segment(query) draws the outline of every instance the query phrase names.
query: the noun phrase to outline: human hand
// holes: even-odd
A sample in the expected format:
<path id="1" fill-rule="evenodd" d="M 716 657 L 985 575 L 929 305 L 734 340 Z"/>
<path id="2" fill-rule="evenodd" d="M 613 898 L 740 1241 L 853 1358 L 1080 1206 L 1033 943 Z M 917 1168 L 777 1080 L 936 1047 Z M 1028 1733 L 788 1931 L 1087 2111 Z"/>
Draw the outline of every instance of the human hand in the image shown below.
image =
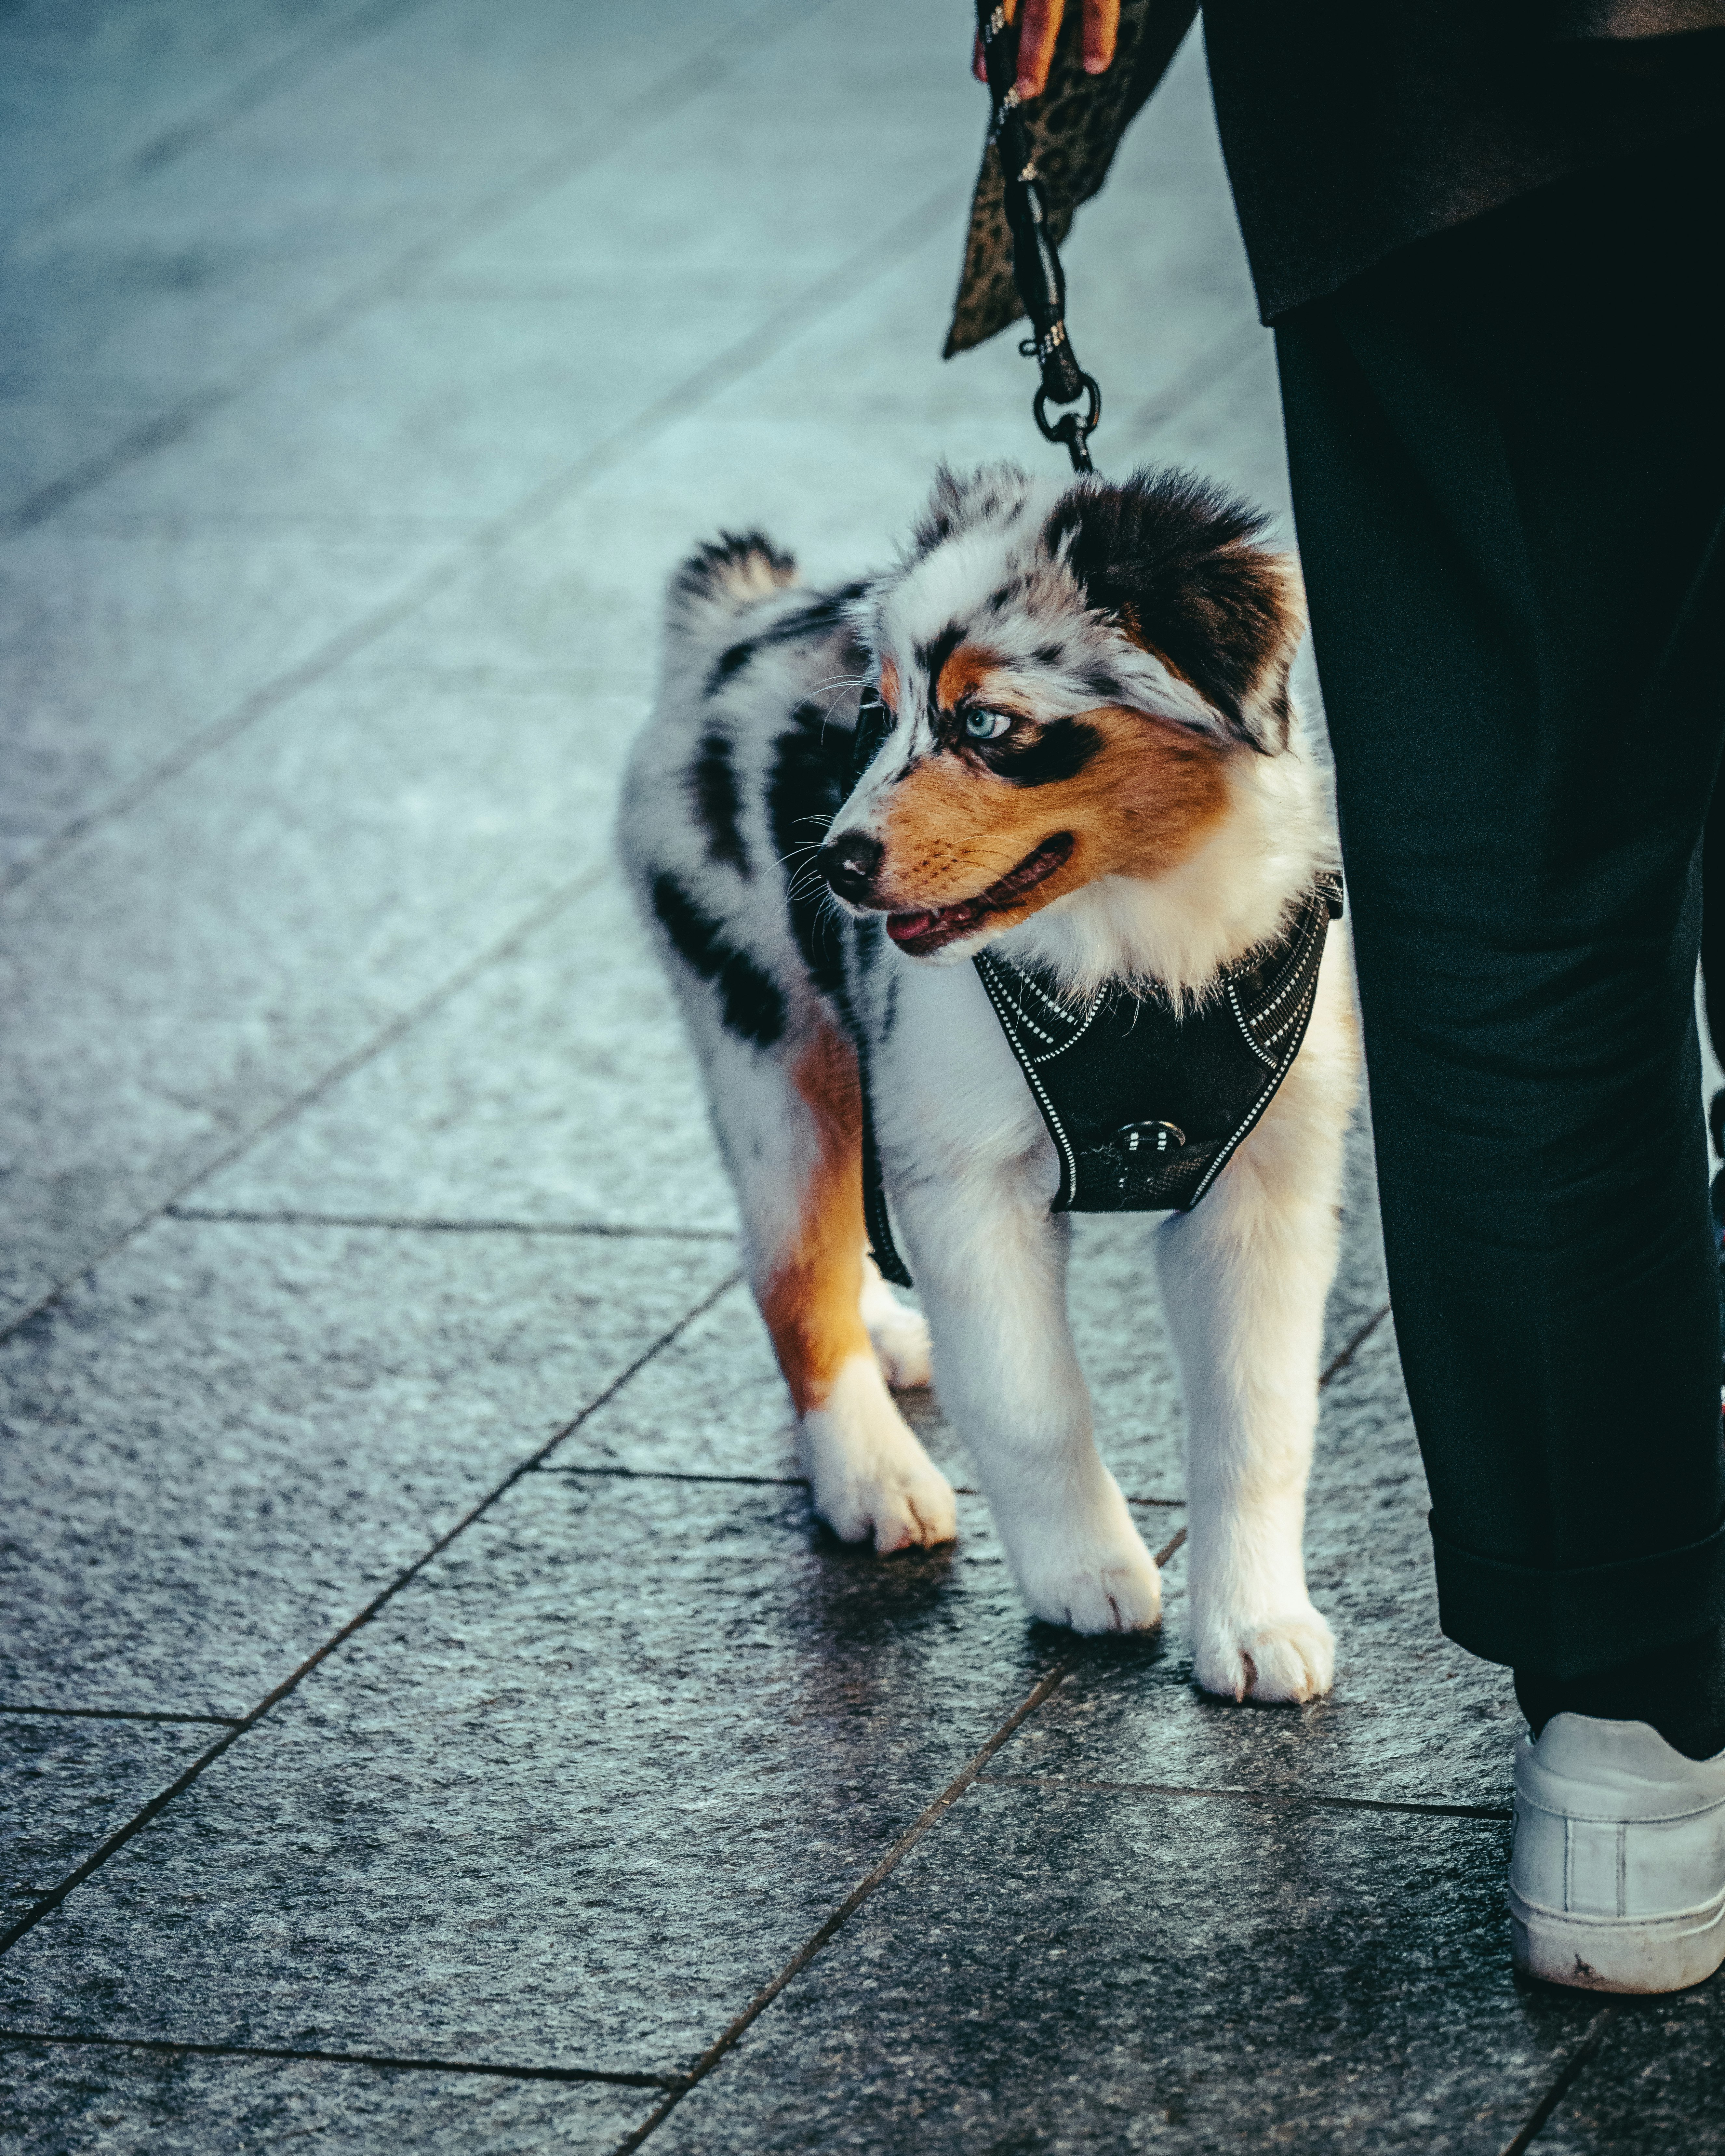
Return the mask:
<path id="1" fill-rule="evenodd" d="M 1019 35 L 1016 87 L 1021 101 L 1039 96 L 1045 87 L 1056 37 L 1065 13 L 1066 0 L 1028 0 Z M 1082 0 L 1082 58 L 1085 71 L 1094 75 L 1106 71 L 1114 58 L 1120 12 L 1120 0 Z M 973 71 L 980 80 L 987 80 L 979 39 L 973 55 Z M 1017 0 L 1004 0 L 1009 21 L 1017 13 Z"/>

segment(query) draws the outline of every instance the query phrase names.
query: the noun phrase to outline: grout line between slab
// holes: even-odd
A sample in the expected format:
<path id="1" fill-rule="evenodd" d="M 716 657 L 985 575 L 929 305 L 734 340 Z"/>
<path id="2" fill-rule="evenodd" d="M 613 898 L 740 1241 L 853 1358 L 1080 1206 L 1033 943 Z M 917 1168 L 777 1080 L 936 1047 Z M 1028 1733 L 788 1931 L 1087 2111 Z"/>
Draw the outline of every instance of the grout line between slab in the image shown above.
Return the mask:
<path id="1" fill-rule="evenodd" d="M 1546 2125 L 1561 2102 L 1599 2050 L 1615 2020 L 1623 2010 L 1622 2002 L 1614 2002 L 1604 2007 L 1590 2024 L 1581 2041 L 1537 2104 L 1525 2123 L 1506 2146 L 1502 2156 L 1522 2156 Z"/>
<path id="2" fill-rule="evenodd" d="M 182 438 L 206 418 L 241 400 L 290 360 L 347 327 L 383 300 L 397 295 L 431 265 L 579 172 L 597 165 L 627 142 L 637 126 L 651 126 L 726 80 L 741 64 L 809 18 L 809 0 L 765 0 L 765 4 L 645 90 L 616 107 L 609 130 L 539 160 L 403 249 L 391 260 L 305 317 L 249 367 L 193 393 L 56 480 L 48 482 L 0 518 L 0 539 L 32 529 L 110 478 Z M 816 13 L 834 0 L 812 0 Z"/>
<path id="3" fill-rule="evenodd" d="M 990 1736 L 968 1763 L 774 1977 L 758 1993 L 696 2062 L 685 2082 L 618 2145 L 613 2156 L 633 2156 L 686 2095 L 711 2072 L 783 1990 L 809 1965 L 903 1860 L 983 1774 L 983 1770 L 1010 1737 L 1043 1706 L 1076 1666 L 1081 1648 L 1076 1644 L 1058 1659 L 1033 1690 Z M 1318 1381 L 1321 1390 L 1344 1368 L 1389 1312 L 1387 1302 L 1368 1317 L 1324 1369 Z M 1154 1556 L 1158 1568 L 1164 1567 L 1187 1542 L 1187 1530 L 1183 1527 Z"/>
<path id="4" fill-rule="evenodd" d="M 97 1250 L 81 1256 L 76 1265 L 32 1303 L 0 1325 L 0 1345 L 54 1303 L 75 1281 L 177 1205 L 185 1195 L 244 1156 L 250 1148 L 309 1106 L 401 1038 L 495 963 L 499 963 L 563 909 L 598 886 L 609 871 L 604 864 L 593 865 L 550 892 L 498 941 L 470 959 L 405 1012 L 398 1015 L 182 1182 L 168 1197 L 146 1210 Z"/>
<path id="5" fill-rule="evenodd" d="M 163 1209 L 167 1216 L 182 1221 L 207 1224 L 330 1227 L 418 1233 L 485 1234 L 656 1240 L 726 1243 L 736 1241 L 735 1229 L 647 1226 L 605 1222 L 540 1222 L 505 1219 L 408 1218 L 388 1215 L 352 1214 L 285 1209 L 206 1209 L 173 1204 Z"/>
<path id="6" fill-rule="evenodd" d="M 40 233 L 64 214 L 169 166 L 210 138 L 230 121 L 254 111 L 281 90 L 295 87 L 323 64 L 403 16 L 423 9 L 428 0 L 371 0 L 211 95 L 200 109 L 163 126 L 146 141 L 95 168 L 28 210 L 0 240 L 0 261 L 13 255 L 20 240 Z"/>
<path id="7" fill-rule="evenodd" d="M 1508 1807 L 1364 1799 L 1314 1794 L 1303 1789 L 1173 1784 L 1097 1779 L 1059 1775 L 981 1775 L 978 1779 L 992 1786 L 1034 1788 L 1055 1791 L 1230 1799 L 1288 1810 L 1322 1809 L 1465 1819 L 1501 1824 L 1510 1822 L 1514 1815 Z"/>
<path id="8" fill-rule="evenodd" d="M 161 1711 L 74 1707 L 0 1702 L 0 1715 L 116 1721 L 172 1724 L 209 1724 L 238 1728 L 244 1718 L 239 1717 Z"/>
<path id="9" fill-rule="evenodd" d="M 349 2052 L 290 2047 L 196 2042 L 82 2032 L 61 2032 L 0 2027 L 0 2041 L 51 2046 L 122 2048 L 176 2056 L 270 2059 L 527 2080 L 609 2084 L 637 2088 L 670 2089 L 680 2087 L 680 2077 L 644 2072 L 572 2066 L 554 2066 Z"/>
<path id="10" fill-rule="evenodd" d="M 1013 1709 L 967 1763 L 773 1979 L 762 1989 L 695 2064 L 684 2081 L 649 2118 L 619 2143 L 614 2156 L 627 2156 L 640 2147 L 685 2095 L 711 2073 L 771 2003 L 822 1950 L 922 1839 L 933 1830 L 981 1774 L 982 1770 L 1019 1727 L 1040 1708 L 1076 1666 L 1081 1649 L 1076 1643 L 1062 1653 L 1016 1708 Z M 1183 1527 L 1156 1556 L 1158 1565 L 1168 1563 L 1187 1539 Z"/>
<path id="11" fill-rule="evenodd" d="M 1322 1391 L 1341 1371 L 1348 1367 L 1356 1353 L 1390 1313 L 1391 1305 L 1387 1300 L 1367 1319 L 1325 1368 L 1318 1380 L 1318 1390 Z"/>
<path id="12" fill-rule="evenodd" d="M 467 574 L 668 429 L 763 363 L 794 336 L 880 275 L 962 199 L 963 189 L 950 183 L 936 190 L 891 227 L 608 436 L 537 484 L 509 508 L 477 525 L 459 544 L 397 593 L 330 638 L 310 655 L 249 693 L 228 716 L 201 729 L 115 794 L 66 824 L 32 855 L 0 876 L 0 901 L 44 872 L 95 830 L 130 813 L 150 796 L 375 643 Z"/>
<path id="13" fill-rule="evenodd" d="M 649 1363 L 736 1283 L 741 1274 L 733 1271 L 698 1301 L 558 1430 L 510 1471 L 458 1521 L 295 1668 L 235 1726 L 229 1729 L 132 1818 L 108 1837 L 85 1861 L 0 1935 L 1 1956 L 53 1911 L 78 1887 L 188 1787 L 228 1749 L 253 1729 L 331 1653 L 378 1614 L 405 1587 L 564 1440 L 609 1401 Z"/>
<path id="14" fill-rule="evenodd" d="M 676 1482 L 808 1489 L 811 1484 L 806 1476 L 765 1476 L 737 1472 L 639 1469 L 619 1463 L 568 1464 L 548 1462 L 534 1471 L 552 1476 L 591 1476 Z M 1154 1497 L 1127 1496 L 1127 1504 L 1160 1509 L 1184 1509 L 1185 1500 Z M 953 1485 L 954 1494 L 980 1498 L 986 1494 L 974 1486 Z"/>

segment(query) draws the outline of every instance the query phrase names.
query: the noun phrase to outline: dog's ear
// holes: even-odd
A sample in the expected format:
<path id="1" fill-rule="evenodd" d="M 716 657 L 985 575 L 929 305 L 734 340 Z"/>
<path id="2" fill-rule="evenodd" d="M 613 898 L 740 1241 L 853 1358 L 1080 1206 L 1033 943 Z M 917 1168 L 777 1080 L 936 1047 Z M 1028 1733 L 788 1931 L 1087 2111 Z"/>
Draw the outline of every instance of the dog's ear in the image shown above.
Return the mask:
<path id="1" fill-rule="evenodd" d="M 1117 485 L 1086 479 L 1069 490 L 1048 519 L 1045 542 L 1081 585 L 1088 605 L 1109 615 L 1129 639 L 1151 653 L 1214 707 L 1228 736 L 1268 754 L 1286 747 L 1291 722 L 1288 675 L 1306 623 L 1303 590 L 1294 558 L 1260 544 L 1265 516 L 1185 473 L 1145 470 Z"/>

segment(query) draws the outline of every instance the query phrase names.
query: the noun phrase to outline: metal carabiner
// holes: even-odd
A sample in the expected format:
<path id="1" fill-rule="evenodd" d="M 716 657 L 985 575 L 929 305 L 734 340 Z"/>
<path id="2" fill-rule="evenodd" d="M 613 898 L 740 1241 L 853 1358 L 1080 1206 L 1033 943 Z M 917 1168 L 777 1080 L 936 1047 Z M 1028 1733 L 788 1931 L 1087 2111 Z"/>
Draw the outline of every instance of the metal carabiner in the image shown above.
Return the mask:
<path id="1" fill-rule="evenodd" d="M 1085 372 L 1080 377 L 1086 395 L 1086 410 L 1081 418 L 1076 411 L 1068 411 L 1051 424 L 1047 415 L 1048 391 L 1040 385 L 1033 399 L 1033 410 L 1037 425 L 1046 439 L 1065 444 L 1075 470 L 1089 471 L 1093 469 L 1087 446 L 1088 437 L 1098 423 L 1102 403 L 1099 387 L 1094 377 Z"/>

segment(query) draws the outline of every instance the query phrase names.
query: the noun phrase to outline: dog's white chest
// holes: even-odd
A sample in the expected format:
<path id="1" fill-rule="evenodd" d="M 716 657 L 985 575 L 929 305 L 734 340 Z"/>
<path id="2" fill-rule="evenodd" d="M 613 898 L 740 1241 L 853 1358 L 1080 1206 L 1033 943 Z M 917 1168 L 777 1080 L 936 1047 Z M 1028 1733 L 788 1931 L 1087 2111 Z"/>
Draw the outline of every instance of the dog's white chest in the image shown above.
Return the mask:
<path id="1" fill-rule="evenodd" d="M 899 1172 L 916 1178 L 994 1173 L 1027 1163 L 1050 1201 L 1059 1183 L 1058 1164 L 1051 1142 L 975 969 L 968 964 L 935 968 L 896 960 L 896 1018 L 890 1033 L 872 1051 L 871 1091 L 877 1133 L 883 1154 Z"/>

